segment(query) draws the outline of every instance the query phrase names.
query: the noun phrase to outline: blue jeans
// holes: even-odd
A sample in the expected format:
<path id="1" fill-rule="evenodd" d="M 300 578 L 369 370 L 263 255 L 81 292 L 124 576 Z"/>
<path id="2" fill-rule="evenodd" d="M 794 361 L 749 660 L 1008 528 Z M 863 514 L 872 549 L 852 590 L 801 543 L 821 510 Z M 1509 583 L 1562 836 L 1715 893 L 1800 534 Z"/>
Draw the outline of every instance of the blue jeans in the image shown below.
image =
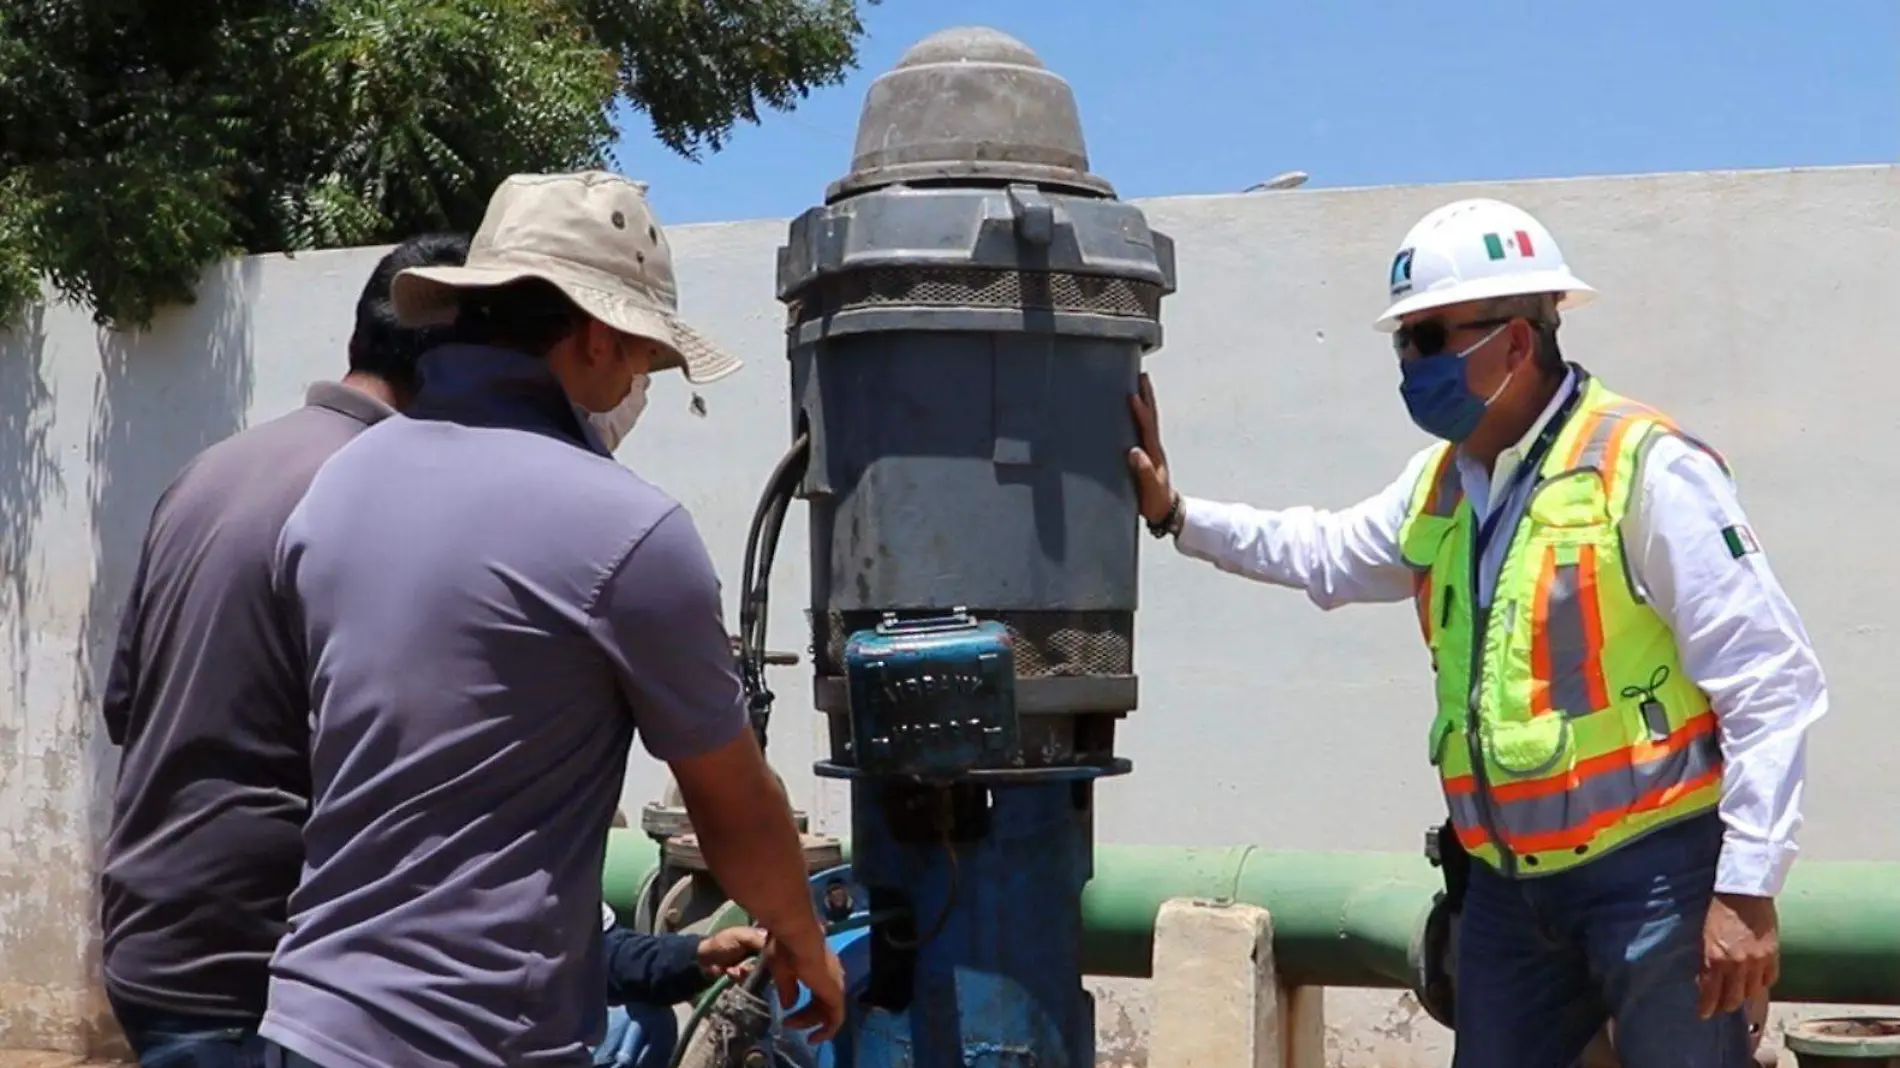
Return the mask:
<path id="1" fill-rule="evenodd" d="M 1659 830 L 1591 862 L 1555 875 L 1509 881 L 1484 863 L 1474 863 L 1458 929 L 1455 999 L 1456 1049 L 1453 1068 L 1573 1068 L 1606 1018 L 1613 1022 L 1613 1041 L 1623 1068 L 1744 1068 L 1752 1064 L 1746 1015 L 1742 1011 L 1703 1021 L 1696 1016 L 1703 926 L 1711 900 L 1723 825 L 1713 813 Z"/>
<path id="2" fill-rule="evenodd" d="M 115 998 L 109 998 L 115 1015 L 139 1059 L 140 1068 L 263 1068 L 265 1043 L 257 1034 L 258 1020 L 180 1014 Z"/>

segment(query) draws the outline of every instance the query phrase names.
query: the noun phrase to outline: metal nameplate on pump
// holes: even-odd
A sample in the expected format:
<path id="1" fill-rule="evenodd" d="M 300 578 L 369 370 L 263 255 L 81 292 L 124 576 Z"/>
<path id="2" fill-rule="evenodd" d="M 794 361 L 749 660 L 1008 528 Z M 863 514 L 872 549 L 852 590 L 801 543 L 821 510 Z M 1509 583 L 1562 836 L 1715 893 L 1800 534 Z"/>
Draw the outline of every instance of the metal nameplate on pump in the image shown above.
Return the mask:
<path id="1" fill-rule="evenodd" d="M 1013 653 L 1008 632 L 1001 623 L 976 620 L 960 609 L 948 614 L 904 621 L 891 614 L 875 628 L 854 633 L 847 642 L 843 659 L 848 688 L 855 763 L 860 772 L 915 776 L 950 776 L 969 771 L 1015 767 L 1022 765 L 1019 721 L 1015 702 Z"/>

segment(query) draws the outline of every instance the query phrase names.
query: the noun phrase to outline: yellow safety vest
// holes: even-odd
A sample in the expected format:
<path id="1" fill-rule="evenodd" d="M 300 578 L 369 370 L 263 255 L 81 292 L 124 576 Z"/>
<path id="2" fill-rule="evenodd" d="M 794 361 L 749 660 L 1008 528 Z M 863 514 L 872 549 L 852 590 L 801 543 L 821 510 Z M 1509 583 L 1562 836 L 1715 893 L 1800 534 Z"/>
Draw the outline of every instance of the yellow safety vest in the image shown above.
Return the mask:
<path id="1" fill-rule="evenodd" d="M 1399 539 L 1403 555 L 1415 572 L 1415 601 L 1436 674 L 1437 713 L 1428 739 L 1457 835 L 1468 852 L 1508 875 L 1547 875 L 1584 863 L 1651 830 L 1715 807 L 1721 790 L 1722 759 L 1711 705 L 1682 666 L 1671 629 L 1633 585 L 1620 532 L 1648 449 L 1661 436 L 1674 434 L 1716 455 L 1654 410 L 1616 395 L 1579 370 L 1581 393 L 1553 433 L 1525 511 L 1511 536 L 1488 611 L 1475 612 L 1475 522 L 1448 445 L 1441 446 L 1420 477 Z"/>

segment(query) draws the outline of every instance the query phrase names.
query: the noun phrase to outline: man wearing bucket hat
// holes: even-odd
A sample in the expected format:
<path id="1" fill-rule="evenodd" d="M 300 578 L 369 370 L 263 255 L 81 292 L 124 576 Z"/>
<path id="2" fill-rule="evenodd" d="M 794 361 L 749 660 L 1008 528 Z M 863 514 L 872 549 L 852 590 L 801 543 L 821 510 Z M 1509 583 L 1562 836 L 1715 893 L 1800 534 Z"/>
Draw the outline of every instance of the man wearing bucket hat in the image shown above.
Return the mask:
<path id="1" fill-rule="evenodd" d="M 1825 680 L 1803 627 L 1753 537 L 1722 458 L 1654 409 L 1620 396 L 1558 352 L 1560 312 L 1588 303 L 1595 291 L 1571 273 L 1550 233 L 1525 211 L 1492 199 L 1454 202 L 1427 215 L 1405 237 L 1389 266 L 1390 306 L 1375 325 L 1394 337 L 1404 402 L 1415 423 L 1441 441 L 1419 453 L 1385 491 L 1349 509 L 1269 511 L 1184 497 L 1173 489 L 1150 384 L 1131 400 L 1141 444 L 1128 455 L 1145 521 L 1185 554 L 1263 582 L 1304 590 L 1319 607 L 1412 600 L 1434 665 L 1437 712 L 1425 740 L 1451 813 L 1441 837 L 1460 910 L 1454 1001 L 1458 1068 L 1571 1068 L 1607 1019 L 1625 1068 L 1732 1066 L 1750 1064 L 1744 1002 L 1762 997 L 1778 973 L 1774 899 L 1795 856 L 1807 729 L 1827 711 Z"/>
<path id="2" fill-rule="evenodd" d="M 677 367 L 693 382 L 714 381 L 740 364 L 678 318 L 670 250 L 639 183 L 608 173 L 514 176 L 497 188 L 463 267 L 404 271 L 391 291 L 398 316 L 411 323 L 451 323 L 454 340 L 423 355 L 421 389 L 409 410 L 361 436 L 327 464 L 283 529 L 273 571 L 298 623 L 313 695 L 312 790 L 303 878 L 290 903 L 290 928 L 272 962 L 270 1004 L 261 1031 L 280 1065 L 379 1066 L 586 1065 L 604 1030 L 599 883 L 604 847 L 634 736 L 671 770 L 720 884 L 771 934 L 765 961 L 788 1004 L 801 981 L 812 990 L 812 1007 L 789 1022 L 829 1035 L 844 1018 L 839 965 L 825 947 L 789 806 L 750 732 L 710 558 L 687 512 L 608 455 L 638 413 L 646 374 Z"/>

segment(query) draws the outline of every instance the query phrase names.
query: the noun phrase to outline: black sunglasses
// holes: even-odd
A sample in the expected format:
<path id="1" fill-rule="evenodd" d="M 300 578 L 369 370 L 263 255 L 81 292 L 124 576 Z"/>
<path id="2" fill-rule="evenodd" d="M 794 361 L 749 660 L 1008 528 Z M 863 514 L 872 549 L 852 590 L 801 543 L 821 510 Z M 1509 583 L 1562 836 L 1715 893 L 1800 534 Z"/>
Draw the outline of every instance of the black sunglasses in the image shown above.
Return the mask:
<path id="1" fill-rule="evenodd" d="M 1439 355 L 1446 350 L 1450 336 L 1454 331 L 1487 328 L 1509 323 L 1514 317 L 1480 319 L 1449 325 L 1440 320 L 1431 319 L 1399 327 L 1393 334 L 1394 351 L 1403 354 L 1409 350 L 1421 358 Z"/>

